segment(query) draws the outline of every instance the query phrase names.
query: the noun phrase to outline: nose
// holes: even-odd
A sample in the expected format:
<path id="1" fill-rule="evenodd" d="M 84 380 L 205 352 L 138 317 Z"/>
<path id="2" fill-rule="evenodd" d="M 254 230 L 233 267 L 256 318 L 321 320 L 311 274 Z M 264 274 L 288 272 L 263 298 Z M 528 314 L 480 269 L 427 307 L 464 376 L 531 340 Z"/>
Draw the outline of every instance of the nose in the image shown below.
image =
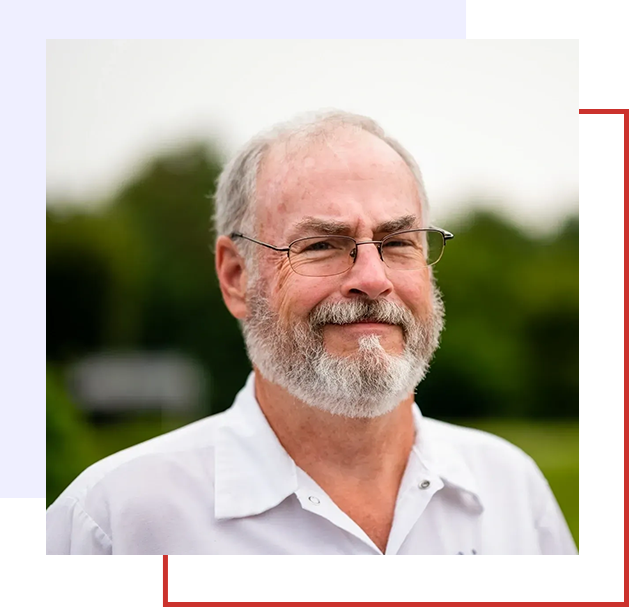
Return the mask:
<path id="1" fill-rule="evenodd" d="M 374 299 L 385 296 L 392 292 L 394 286 L 387 275 L 387 269 L 379 254 L 377 246 L 372 244 L 364 244 L 357 247 L 357 257 L 351 269 L 343 275 L 343 280 L 341 288 L 342 294 L 346 297 L 353 297 L 357 295 Z"/>

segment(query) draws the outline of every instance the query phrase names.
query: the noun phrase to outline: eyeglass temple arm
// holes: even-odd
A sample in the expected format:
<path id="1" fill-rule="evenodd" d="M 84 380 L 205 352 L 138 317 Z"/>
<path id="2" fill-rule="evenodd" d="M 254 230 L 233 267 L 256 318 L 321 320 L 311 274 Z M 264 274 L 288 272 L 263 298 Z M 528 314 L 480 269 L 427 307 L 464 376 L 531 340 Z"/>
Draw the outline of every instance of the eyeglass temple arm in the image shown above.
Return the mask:
<path id="1" fill-rule="evenodd" d="M 258 244 L 274 250 L 281 252 L 285 252 L 289 251 L 289 248 L 282 248 L 266 243 L 257 240 L 237 232 L 230 233 L 230 238 L 234 239 L 235 238 L 242 238 Z"/>
<path id="2" fill-rule="evenodd" d="M 444 238 L 444 241 L 446 241 L 454 238 L 454 234 L 448 231 L 438 227 L 437 226 L 433 226 L 432 228 L 441 232 Z"/>
<path id="3" fill-rule="evenodd" d="M 233 232 L 230 234 L 230 238 L 242 238 L 266 247 L 279 252 L 285 252 L 289 251 L 289 247 L 278 247 L 252 238 L 244 235 L 238 232 Z M 454 234 L 444 229 L 433 226 L 432 230 L 433 229 L 437 230 L 441 232 L 444 238 L 444 242 L 454 238 Z M 369 241 L 372 242 L 379 242 L 377 241 Z M 366 244 L 364 243 L 356 243 L 359 244 Z"/>

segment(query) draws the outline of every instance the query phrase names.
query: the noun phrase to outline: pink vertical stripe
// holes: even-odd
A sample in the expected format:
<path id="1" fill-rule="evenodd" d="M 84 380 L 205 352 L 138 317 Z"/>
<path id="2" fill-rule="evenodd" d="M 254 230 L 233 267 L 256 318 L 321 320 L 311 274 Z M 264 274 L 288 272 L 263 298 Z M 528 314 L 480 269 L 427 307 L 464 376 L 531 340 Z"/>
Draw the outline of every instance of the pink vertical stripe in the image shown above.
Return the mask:
<path id="1" fill-rule="evenodd" d="M 579 540 L 580 548 L 592 548 L 593 559 L 624 559 L 624 311 L 625 297 L 579 297 Z"/>
<path id="2" fill-rule="evenodd" d="M 625 213 L 579 213 L 579 257 L 625 257 L 624 225 Z"/>

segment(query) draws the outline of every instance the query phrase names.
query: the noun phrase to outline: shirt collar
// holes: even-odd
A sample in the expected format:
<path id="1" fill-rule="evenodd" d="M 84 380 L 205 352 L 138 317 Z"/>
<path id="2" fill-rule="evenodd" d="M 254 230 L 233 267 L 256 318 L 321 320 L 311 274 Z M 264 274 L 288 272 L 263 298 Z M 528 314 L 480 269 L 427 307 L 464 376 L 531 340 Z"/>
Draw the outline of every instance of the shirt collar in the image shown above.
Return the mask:
<path id="1" fill-rule="evenodd" d="M 249 376 L 245 385 L 237 395 L 233 406 L 223 415 L 216 441 L 215 478 L 215 515 L 217 519 L 238 518 L 259 514 L 276 506 L 299 489 L 297 466 L 282 446 L 262 412 L 255 397 L 253 371 Z M 416 432 L 413 453 L 418 458 L 424 469 L 437 474 L 446 485 L 469 494 L 475 507 L 482 510 L 475 479 L 461 454 L 447 441 L 442 439 L 422 415 L 418 405 L 413 406 L 413 418 Z"/>
<path id="2" fill-rule="evenodd" d="M 215 477 L 215 518 L 235 518 L 255 515 L 275 507 L 298 488 L 296 465 L 280 443 L 257 403 L 254 390 L 254 373 L 252 372 L 242 390 L 237 394 L 234 404 L 225 414 L 219 429 L 216 444 Z"/>
<path id="3" fill-rule="evenodd" d="M 418 405 L 416 403 L 413 408 L 414 423 L 416 431 L 413 452 L 420 460 L 423 466 L 439 476 L 445 485 L 457 491 L 464 493 L 468 497 L 462 501 L 473 510 L 482 512 L 483 506 L 476 477 L 463 455 L 452 441 L 451 431 L 447 432 L 440 431 L 447 426 L 442 422 L 430 419 L 424 418 Z"/>

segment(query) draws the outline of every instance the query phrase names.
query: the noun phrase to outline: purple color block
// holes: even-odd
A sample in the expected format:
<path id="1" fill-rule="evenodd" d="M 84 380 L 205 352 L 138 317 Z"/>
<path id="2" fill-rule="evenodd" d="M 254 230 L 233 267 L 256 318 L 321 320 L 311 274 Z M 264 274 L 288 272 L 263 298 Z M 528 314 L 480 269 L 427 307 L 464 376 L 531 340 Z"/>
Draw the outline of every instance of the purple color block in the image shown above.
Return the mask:
<path id="1" fill-rule="evenodd" d="M 613 213 L 622 213 L 625 209 L 624 199 L 625 197 L 625 190 L 624 186 L 618 185 L 581 185 L 579 188 L 579 213 L 598 213 L 602 212 Z"/>
<path id="2" fill-rule="evenodd" d="M 625 257 L 624 225 L 625 213 L 579 213 L 579 257 Z"/>
<path id="3" fill-rule="evenodd" d="M 579 297 L 579 548 L 591 548 L 594 560 L 620 559 L 624 558 L 624 401 L 624 297 Z"/>

